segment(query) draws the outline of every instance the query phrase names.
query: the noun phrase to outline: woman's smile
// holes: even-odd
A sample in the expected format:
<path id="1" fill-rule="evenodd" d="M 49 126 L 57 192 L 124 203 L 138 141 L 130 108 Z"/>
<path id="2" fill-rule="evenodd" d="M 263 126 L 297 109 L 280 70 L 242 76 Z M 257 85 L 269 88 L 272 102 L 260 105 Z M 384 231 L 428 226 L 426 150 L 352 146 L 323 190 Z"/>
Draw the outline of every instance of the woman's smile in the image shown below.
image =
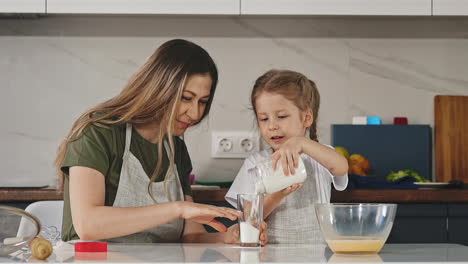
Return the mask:
<path id="1" fill-rule="evenodd" d="M 186 122 L 178 120 L 177 119 L 178 124 L 185 129 L 191 126 L 191 123 L 190 122 Z"/>

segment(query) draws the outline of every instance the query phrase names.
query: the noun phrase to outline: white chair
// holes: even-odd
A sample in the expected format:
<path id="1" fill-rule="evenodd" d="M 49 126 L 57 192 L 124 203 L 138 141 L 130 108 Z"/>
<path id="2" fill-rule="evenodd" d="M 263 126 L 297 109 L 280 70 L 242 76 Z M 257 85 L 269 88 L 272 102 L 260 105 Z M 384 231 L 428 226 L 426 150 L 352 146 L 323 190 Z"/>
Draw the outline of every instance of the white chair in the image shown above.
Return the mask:
<path id="1" fill-rule="evenodd" d="M 25 209 L 25 211 L 37 217 L 41 223 L 42 230 L 54 229 L 58 232 L 61 232 L 62 225 L 63 207 L 64 201 L 39 201 L 29 204 Z M 17 236 L 20 237 L 24 236 L 24 234 L 28 234 L 28 228 L 32 228 L 32 226 L 25 223 L 26 219 L 23 218 L 20 223 L 18 230 Z"/>

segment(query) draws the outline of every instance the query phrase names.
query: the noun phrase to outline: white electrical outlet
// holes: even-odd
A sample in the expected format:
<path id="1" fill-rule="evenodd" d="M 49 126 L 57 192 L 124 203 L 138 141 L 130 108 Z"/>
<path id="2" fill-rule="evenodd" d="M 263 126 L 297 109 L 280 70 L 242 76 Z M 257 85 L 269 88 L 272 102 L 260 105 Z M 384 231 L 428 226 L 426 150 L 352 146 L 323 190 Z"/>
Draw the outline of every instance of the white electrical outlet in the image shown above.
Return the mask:
<path id="1" fill-rule="evenodd" d="M 212 132 L 212 158 L 243 158 L 247 157 L 254 152 L 259 151 L 260 147 L 260 140 L 258 134 L 256 133 L 244 131 L 232 131 L 228 132 Z"/>
<path id="2" fill-rule="evenodd" d="M 218 143 L 218 144 L 217 148 L 222 152 L 224 153 L 228 152 L 232 150 L 233 144 L 232 140 L 228 138 L 222 138 Z"/>
<path id="3" fill-rule="evenodd" d="M 254 143 L 251 138 L 243 138 L 242 140 L 241 138 L 240 145 L 241 149 L 245 152 L 252 152 L 252 151 L 254 147 Z"/>

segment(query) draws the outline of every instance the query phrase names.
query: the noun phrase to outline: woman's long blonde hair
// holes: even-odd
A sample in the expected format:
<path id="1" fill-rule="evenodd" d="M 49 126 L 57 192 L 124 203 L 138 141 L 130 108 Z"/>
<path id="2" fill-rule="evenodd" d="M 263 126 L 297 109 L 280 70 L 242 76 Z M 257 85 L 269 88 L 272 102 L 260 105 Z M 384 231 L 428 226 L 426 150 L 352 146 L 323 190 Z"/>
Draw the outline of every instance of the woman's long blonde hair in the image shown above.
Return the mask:
<path id="1" fill-rule="evenodd" d="M 315 83 L 302 74 L 298 72 L 287 70 L 277 70 L 273 69 L 273 70 L 268 71 L 258 78 L 255 83 L 251 95 L 251 105 L 257 118 L 256 112 L 257 114 L 255 102 L 258 95 L 262 92 L 276 93 L 282 95 L 293 103 L 302 111 L 310 110 L 313 114 L 313 122 L 311 126 L 308 130 L 310 139 L 318 142 L 317 129 L 317 123 L 319 115 L 320 101 L 320 95 Z"/>
<path id="2" fill-rule="evenodd" d="M 55 163 L 59 176 L 60 188 L 63 188 L 64 173 L 61 169 L 67 150 L 68 143 L 78 139 L 86 127 L 91 124 L 102 127 L 115 124 L 130 123 L 140 127 L 157 123 L 159 128 L 158 139 L 158 161 L 148 186 L 148 192 L 155 201 L 151 186 L 158 176 L 162 169 L 163 151 L 163 142 L 167 138 L 171 150 L 170 163 L 164 179 L 164 186 L 169 173 L 174 170 L 174 154 L 173 127 L 186 81 L 189 77 L 195 74 L 207 74 L 211 77 L 212 83 L 209 100 L 200 121 L 208 114 L 214 95 L 218 79 L 218 73 L 216 65 L 206 50 L 195 44 L 186 40 L 175 39 L 166 42 L 158 48 L 131 78 L 123 90 L 116 96 L 86 111 L 75 121 L 69 133 L 60 145 Z M 166 188 L 166 195 L 169 195 Z"/>

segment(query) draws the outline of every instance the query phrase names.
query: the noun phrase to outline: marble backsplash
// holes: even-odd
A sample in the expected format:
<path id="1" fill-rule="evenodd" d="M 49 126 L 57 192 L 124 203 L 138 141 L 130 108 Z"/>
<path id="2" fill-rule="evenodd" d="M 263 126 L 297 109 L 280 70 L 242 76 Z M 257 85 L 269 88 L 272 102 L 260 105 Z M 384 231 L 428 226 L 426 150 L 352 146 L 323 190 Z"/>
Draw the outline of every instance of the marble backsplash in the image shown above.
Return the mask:
<path id="1" fill-rule="evenodd" d="M 330 143 L 330 124 L 350 122 L 353 115 L 379 115 L 385 123 L 391 123 L 394 116 L 407 116 L 412 124 L 433 124 L 433 97 L 438 94 L 468 95 L 468 18 L 418 18 L 396 17 L 389 18 L 369 17 L 342 18 L 278 17 L 246 17 L 108 16 L 53 16 L 49 17 L 18 19 L 0 19 L 0 83 L 1 87 L 0 106 L 1 113 L 0 150 L 1 167 L 0 186 L 8 184 L 27 185 L 56 184 L 56 175 L 53 165 L 57 147 L 76 117 L 86 109 L 118 93 L 130 76 L 159 45 L 172 38 L 187 38 L 206 48 L 216 61 L 221 76 L 210 117 L 197 127 L 191 129 L 185 136 L 197 178 L 204 180 L 232 180 L 242 164 L 242 159 L 212 159 L 210 131 L 255 130 L 253 115 L 249 108 L 249 94 L 254 81 L 259 75 L 272 68 L 286 68 L 302 72 L 317 83 L 322 97 L 318 129 L 320 142 Z"/>

